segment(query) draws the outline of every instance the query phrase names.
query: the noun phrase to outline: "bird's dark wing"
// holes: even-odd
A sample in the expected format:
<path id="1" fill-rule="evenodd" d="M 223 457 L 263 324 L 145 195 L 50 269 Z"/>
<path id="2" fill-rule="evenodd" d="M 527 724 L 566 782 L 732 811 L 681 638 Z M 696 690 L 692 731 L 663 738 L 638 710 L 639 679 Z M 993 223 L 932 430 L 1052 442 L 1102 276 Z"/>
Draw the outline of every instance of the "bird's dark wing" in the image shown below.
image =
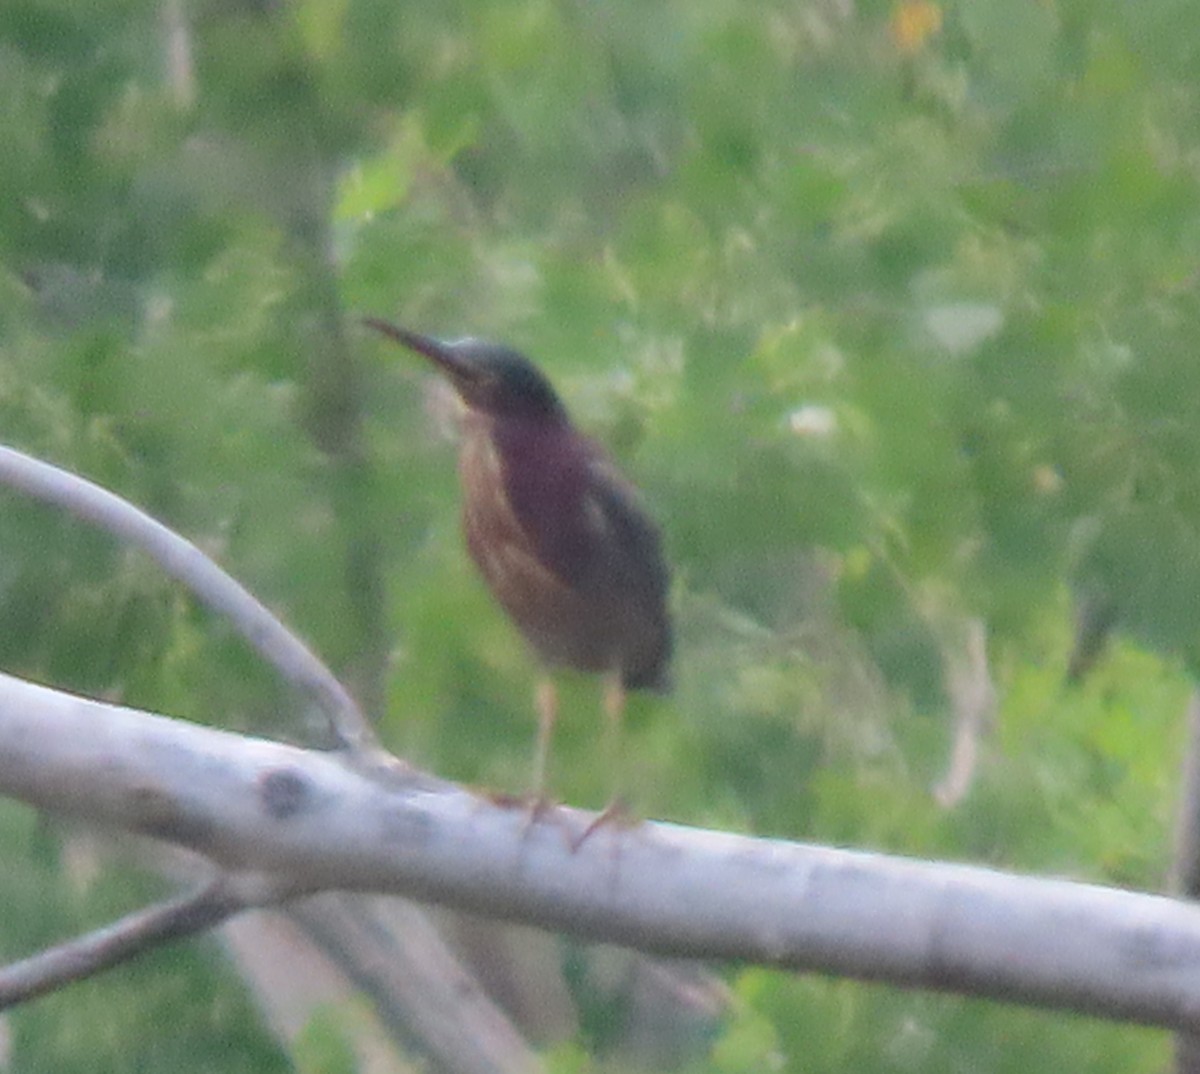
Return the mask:
<path id="1" fill-rule="evenodd" d="M 662 608 L 669 584 L 669 574 L 662 552 L 660 531 L 641 504 L 638 492 L 616 469 L 606 457 L 590 460 L 591 478 L 583 506 L 587 526 L 596 539 L 596 547 L 608 550 L 593 566 L 595 581 L 616 588 L 645 607 L 648 612 Z"/>
<path id="2" fill-rule="evenodd" d="M 628 611 L 628 629 L 641 637 L 636 643 L 631 637 L 626 665 L 622 669 L 626 686 L 665 688 L 672 644 L 667 598 L 670 580 L 658 528 L 642 506 L 636 489 L 622 476 L 605 456 L 591 459 L 591 478 L 583 506 L 586 524 L 592 535 L 591 563 L 578 582 L 581 586 L 609 596 Z"/>

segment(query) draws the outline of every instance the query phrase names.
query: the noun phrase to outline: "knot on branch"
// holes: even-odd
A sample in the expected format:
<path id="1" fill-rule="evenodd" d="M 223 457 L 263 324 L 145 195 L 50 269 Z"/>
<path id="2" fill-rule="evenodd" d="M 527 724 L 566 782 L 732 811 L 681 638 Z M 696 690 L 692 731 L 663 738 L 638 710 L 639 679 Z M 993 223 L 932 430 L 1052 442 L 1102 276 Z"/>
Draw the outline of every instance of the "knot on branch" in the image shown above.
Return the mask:
<path id="1" fill-rule="evenodd" d="M 310 788 L 307 779 L 294 768 L 286 767 L 272 769 L 262 774 L 259 779 L 259 790 L 263 806 L 267 815 L 276 820 L 286 820 L 296 815 L 304 809 L 310 796 Z"/>

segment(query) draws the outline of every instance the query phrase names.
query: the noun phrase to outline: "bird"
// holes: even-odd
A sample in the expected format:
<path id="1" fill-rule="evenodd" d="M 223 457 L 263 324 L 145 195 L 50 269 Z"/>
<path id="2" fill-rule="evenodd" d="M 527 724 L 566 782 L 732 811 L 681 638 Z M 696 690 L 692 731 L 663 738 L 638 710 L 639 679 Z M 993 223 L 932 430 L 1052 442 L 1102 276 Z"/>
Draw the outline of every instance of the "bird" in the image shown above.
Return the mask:
<path id="1" fill-rule="evenodd" d="M 674 635 L 668 604 L 670 577 L 659 527 L 647 511 L 638 492 L 599 443 L 579 431 L 549 379 L 530 359 L 508 346 L 472 338 L 444 341 L 368 316 L 364 325 L 427 359 L 448 380 L 462 404 L 459 473 L 462 495 L 461 519 L 467 550 L 488 588 L 545 668 L 535 692 L 538 726 L 532 777 L 533 802 L 543 803 L 548 751 L 558 712 L 558 697 L 550 671 L 564 667 L 604 675 L 604 703 L 615 751 L 628 690 L 669 690 Z"/>

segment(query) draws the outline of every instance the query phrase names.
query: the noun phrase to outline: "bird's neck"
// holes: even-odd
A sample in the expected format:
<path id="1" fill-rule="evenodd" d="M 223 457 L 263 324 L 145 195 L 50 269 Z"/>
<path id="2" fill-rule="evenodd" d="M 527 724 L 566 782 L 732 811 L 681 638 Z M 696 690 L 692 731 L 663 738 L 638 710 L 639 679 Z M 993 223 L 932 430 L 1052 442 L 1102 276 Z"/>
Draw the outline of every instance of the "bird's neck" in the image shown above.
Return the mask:
<path id="1" fill-rule="evenodd" d="M 466 424 L 465 453 L 483 453 L 485 466 L 502 486 L 518 515 L 541 512 L 553 502 L 562 511 L 583 491 L 582 476 L 587 467 L 589 441 L 575 433 L 569 423 L 555 417 L 518 419 L 471 413 Z"/>

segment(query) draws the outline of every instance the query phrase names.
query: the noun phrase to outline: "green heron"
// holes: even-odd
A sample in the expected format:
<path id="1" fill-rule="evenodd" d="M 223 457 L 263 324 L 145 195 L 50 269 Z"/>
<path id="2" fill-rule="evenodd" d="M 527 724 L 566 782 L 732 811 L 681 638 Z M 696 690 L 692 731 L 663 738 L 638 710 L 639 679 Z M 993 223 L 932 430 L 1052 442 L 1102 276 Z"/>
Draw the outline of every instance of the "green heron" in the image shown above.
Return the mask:
<path id="1" fill-rule="evenodd" d="M 551 383 L 533 363 L 512 348 L 473 339 L 443 342 L 370 317 L 365 324 L 429 360 L 447 377 L 465 407 L 459 465 L 463 496 L 462 520 L 468 551 L 497 600 L 547 667 L 566 667 L 605 674 L 605 708 L 615 735 L 628 689 L 666 690 L 673 634 L 666 603 L 669 578 L 657 526 L 643 509 L 635 488 L 620 474 L 601 446 L 577 431 Z M 537 687 L 538 732 L 534 768 L 534 797 L 541 799 L 549 741 L 559 708 L 553 681 L 547 677 Z"/>

